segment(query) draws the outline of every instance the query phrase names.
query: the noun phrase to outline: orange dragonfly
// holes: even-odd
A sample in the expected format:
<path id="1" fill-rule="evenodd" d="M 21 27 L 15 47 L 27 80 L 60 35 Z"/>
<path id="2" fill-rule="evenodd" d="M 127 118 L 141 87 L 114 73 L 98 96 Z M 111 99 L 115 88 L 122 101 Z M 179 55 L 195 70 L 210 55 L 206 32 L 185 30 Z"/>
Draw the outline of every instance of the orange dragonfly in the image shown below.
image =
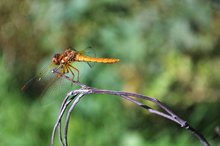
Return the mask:
<path id="1" fill-rule="evenodd" d="M 73 77 L 71 78 L 74 80 L 75 75 L 73 71 L 74 69 L 77 73 L 77 81 L 79 81 L 79 71 L 77 68 L 72 65 L 72 63 L 77 62 L 84 62 L 88 63 L 91 68 L 90 62 L 95 63 L 102 63 L 111 64 L 119 62 L 120 60 L 116 58 L 104 58 L 92 57 L 85 55 L 84 56 L 85 50 L 80 51 L 76 51 L 76 50 L 71 48 L 67 48 L 63 53 L 58 53 L 54 55 L 52 59 L 52 63 L 49 68 L 53 66 L 56 66 L 56 68 L 52 69 L 59 73 L 57 77 L 59 78 L 60 77 L 65 74 L 70 73 L 71 73 Z M 33 80 L 32 78 L 31 80 L 26 83 L 22 88 L 22 90 L 26 88 L 27 84 Z M 44 73 L 40 73 L 39 77 L 37 77 L 39 81 L 42 77 Z"/>
<path id="2" fill-rule="evenodd" d="M 119 59 L 113 58 L 100 58 L 92 57 L 84 55 L 84 51 L 79 51 L 79 52 L 74 49 L 68 48 L 62 53 L 55 54 L 52 59 L 52 64 L 58 66 L 58 67 L 56 68 L 60 70 L 60 74 L 65 74 L 71 72 L 71 73 L 73 76 L 74 79 L 74 74 L 72 70 L 73 69 L 78 72 L 78 76 L 77 80 L 79 81 L 79 70 L 71 64 L 74 62 L 87 62 L 102 63 L 111 64 L 119 62 Z"/>

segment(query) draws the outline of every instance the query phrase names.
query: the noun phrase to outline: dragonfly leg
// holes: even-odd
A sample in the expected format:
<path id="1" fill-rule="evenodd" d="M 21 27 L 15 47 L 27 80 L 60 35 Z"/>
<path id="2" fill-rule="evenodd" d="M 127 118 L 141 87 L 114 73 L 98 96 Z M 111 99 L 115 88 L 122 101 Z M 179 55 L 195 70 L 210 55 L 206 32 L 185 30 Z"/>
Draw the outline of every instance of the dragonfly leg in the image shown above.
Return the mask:
<path id="1" fill-rule="evenodd" d="M 67 66 L 67 68 L 71 73 L 73 76 L 73 80 L 75 75 L 73 72 L 70 67 L 71 66 Z"/>
<path id="2" fill-rule="evenodd" d="M 69 69 L 68 66 L 65 66 L 64 71 L 63 69 L 64 73 L 63 71 L 64 74 L 69 73 Z"/>
<path id="3" fill-rule="evenodd" d="M 70 64 L 68 64 L 69 66 L 70 67 L 77 71 L 78 75 L 77 77 L 77 81 L 79 81 L 79 70 Z"/>
<path id="4" fill-rule="evenodd" d="M 66 65 L 65 67 L 63 64 L 59 66 L 54 70 L 56 70 L 58 74 L 57 73 L 57 78 L 59 78 L 63 75 L 69 72 L 67 68 L 66 69 Z"/>
<path id="5" fill-rule="evenodd" d="M 69 72 L 66 68 L 65 66 L 61 66 L 62 70 L 58 73 L 60 74 L 57 74 L 58 79 L 59 78 L 63 75 Z M 58 67 L 57 71 L 59 69 Z"/>

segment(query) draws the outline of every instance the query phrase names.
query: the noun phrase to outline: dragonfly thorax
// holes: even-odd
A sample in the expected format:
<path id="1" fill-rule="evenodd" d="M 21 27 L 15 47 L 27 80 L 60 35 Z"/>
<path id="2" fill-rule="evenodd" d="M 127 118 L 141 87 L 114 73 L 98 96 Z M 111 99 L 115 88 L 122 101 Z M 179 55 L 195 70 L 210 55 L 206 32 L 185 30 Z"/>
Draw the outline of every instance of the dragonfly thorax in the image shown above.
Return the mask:
<path id="1" fill-rule="evenodd" d="M 74 61 L 74 57 L 73 56 L 66 53 L 62 54 L 56 54 L 54 55 L 52 60 L 53 64 L 58 65 L 65 65 L 70 63 Z"/>

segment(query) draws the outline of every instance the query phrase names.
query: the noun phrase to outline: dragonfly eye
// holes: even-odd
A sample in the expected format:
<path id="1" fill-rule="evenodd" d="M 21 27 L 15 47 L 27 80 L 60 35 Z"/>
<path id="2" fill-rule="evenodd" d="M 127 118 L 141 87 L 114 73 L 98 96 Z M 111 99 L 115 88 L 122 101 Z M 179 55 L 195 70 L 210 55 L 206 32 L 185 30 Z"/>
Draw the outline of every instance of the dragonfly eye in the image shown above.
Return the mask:
<path id="1" fill-rule="evenodd" d="M 60 60 L 59 57 L 60 59 L 60 54 L 55 54 L 53 57 L 52 61 L 55 65 L 59 65 L 60 64 Z"/>

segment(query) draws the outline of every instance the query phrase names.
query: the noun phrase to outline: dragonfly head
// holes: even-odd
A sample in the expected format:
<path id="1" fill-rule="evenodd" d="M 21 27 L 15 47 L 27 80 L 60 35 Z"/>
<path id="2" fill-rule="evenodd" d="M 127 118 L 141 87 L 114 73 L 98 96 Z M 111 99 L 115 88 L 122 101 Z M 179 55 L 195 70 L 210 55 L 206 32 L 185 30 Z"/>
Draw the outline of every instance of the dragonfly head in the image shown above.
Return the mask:
<path id="1" fill-rule="evenodd" d="M 52 62 L 56 65 L 60 65 L 60 58 L 61 54 L 55 54 L 53 57 Z"/>

